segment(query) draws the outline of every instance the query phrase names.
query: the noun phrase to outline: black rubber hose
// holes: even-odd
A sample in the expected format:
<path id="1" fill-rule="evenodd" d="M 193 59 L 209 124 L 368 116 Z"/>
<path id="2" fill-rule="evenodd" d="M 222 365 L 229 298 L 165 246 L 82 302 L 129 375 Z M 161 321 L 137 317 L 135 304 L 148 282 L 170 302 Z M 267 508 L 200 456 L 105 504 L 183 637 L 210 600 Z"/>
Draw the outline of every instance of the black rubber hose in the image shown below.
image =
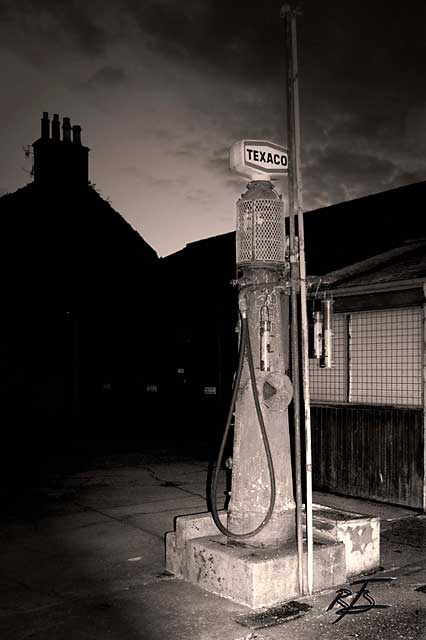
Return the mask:
<path id="1" fill-rule="evenodd" d="M 221 533 L 230 538 L 242 540 L 253 537 L 261 531 L 269 521 L 272 515 L 275 504 L 276 494 L 276 488 L 274 468 L 268 438 L 260 404 L 256 382 L 255 371 L 251 346 L 248 323 L 247 317 L 242 316 L 242 329 L 239 350 L 238 361 L 229 411 L 223 436 L 210 488 L 210 496 L 212 515 L 214 522 Z M 216 505 L 216 500 L 218 477 L 221 465 L 234 410 L 242 372 L 245 352 L 247 349 L 247 352 L 251 383 L 257 415 L 266 454 L 271 485 L 269 508 L 263 520 L 253 531 L 246 533 L 233 533 L 222 524 L 219 517 Z"/>

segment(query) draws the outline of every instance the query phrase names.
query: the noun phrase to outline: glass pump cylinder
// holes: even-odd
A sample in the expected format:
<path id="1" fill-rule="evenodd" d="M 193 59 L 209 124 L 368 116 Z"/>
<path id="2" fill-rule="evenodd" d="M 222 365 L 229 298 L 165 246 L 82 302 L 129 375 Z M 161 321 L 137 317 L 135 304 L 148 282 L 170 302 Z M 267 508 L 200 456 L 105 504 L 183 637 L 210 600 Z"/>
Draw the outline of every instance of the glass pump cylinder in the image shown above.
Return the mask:
<path id="1" fill-rule="evenodd" d="M 313 311 L 313 324 L 314 346 L 313 350 L 315 359 L 319 359 L 322 357 L 323 349 L 323 337 L 322 314 L 320 311 Z"/>
<path id="2" fill-rule="evenodd" d="M 322 367 L 327 368 L 332 368 L 332 317 L 333 313 L 332 309 L 333 301 L 330 299 L 326 299 L 322 301 L 323 317 L 323 360 Z"/>

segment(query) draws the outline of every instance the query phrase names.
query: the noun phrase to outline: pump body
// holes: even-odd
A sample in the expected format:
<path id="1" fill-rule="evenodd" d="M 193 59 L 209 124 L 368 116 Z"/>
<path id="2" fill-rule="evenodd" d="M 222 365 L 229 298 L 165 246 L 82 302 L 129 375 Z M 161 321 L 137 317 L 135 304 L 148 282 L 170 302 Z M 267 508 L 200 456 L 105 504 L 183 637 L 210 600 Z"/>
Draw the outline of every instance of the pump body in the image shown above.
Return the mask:
<path id="1" fill-rule="evenodd" d="M 247 191 L 237 203 L 237 260 L 240 309 L 246 314 L 255 371 L 255 384 L 272 457 L 276 491 L 274 507 L 269 521 L 264 528 L 247 542 L 255 546 L 277 545 L 294 538 L 295 528 L 293 489 L 288 418 L 288 406 L 292 397 L 292 385 L 286 373 L 288 359 L 286 334 L 288 327 L 286 284 L 288 274 L 285 259 L 284 204 L 270 181 L 256 181 L 249 183 Z M 270 499 L 271 485 L 270 472 L 255 405 L 250 369 L 246 360 L 243 365 L 235 409 L 235 429 L 231 497 L 228 513 L 228 528 L 238 534 L 254 530 L 265 515 Z"/>

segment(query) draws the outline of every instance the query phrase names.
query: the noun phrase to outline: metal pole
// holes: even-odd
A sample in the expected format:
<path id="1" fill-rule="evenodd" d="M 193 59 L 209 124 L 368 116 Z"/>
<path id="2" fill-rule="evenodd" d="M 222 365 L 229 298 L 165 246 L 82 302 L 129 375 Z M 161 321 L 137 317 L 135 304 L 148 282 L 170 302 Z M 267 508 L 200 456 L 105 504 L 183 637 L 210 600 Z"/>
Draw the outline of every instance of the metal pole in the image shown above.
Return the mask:
<path id="1" fill-rule="evenodd" d="M 305 441 L 306 500 L 307 562 L 308 560 L 307 575 L 308 591 L 311 595 L 313 588 L 313 537 L 312 514 L 312 462 L 309 375 L 308 329 L 306 295 L 306 271 L 303 212 L 303 198 L 300 153 L 300 117 L 298 77 L 297 38 L 296 19 L 297 11 L 287 6 L 286 10 L 287 20 L 291 25 L 289 30 L 290 40 L 288 47 L 291 51 L 290 64 L 290 76 L 291 92 L 289 98 L 292 102 L 292 114 L 293 119 L 291 128 L 294 147 L 295 208 L 297 212 L 299 251 L 300 288 L 302 343 L 302 376 L 304 405 Z"/>
<path id="2" fill-rule="evenodd" d="M 293 84 L 294 112 L 295 160 L 296 191 L 299 249 L 300 287 L 302 338 L 302 373 L 304 404 L 305 430 L 306 495 L 306 517 L 308 572 L 308 591 L 311 595 L 313 589 L 313 537 L 312 514 L 312 461 L 311 438 L 310 401 L 309 374 L 308 328 L 307 311 L 306 288 L 306 270 L 304 232 L 303 203 L 302 181 L 300 155 L 300 117 L 298 79 L 297 40 L 296 21 L 296 15 L 293 11 L 291 20 L 292 26 L 293 70 L 292 74 Z"/>
<path id="3" fill-rule="evenodd" d="M 289 211 L 289 239 L 290 261 L 291 295 L 291 362 L 293 393 L 293 407 L 295 454 L 295 479 L 296 525 L 298 560 L 298 570 L 299 592 L 303 594 L 303 508 L 302 487 L 301 454 L 300 405 L 299 341 L 298 328 L 298 253 L 296 244 L 295 223 L 295 150 L 293 126 L 294 116 L 294 104 L 292 98 L 293 91 L 291 69 L 292 52 L 291 47 L 291 32 L 290 9 L 286 4 L 282 9 L 281 16 L 285 19 L 286 42 L 287 54 L 286 58 L 287 102 L 287 125 L 288 139 L 287 143 L 289 156 L 288 183 Z"/>

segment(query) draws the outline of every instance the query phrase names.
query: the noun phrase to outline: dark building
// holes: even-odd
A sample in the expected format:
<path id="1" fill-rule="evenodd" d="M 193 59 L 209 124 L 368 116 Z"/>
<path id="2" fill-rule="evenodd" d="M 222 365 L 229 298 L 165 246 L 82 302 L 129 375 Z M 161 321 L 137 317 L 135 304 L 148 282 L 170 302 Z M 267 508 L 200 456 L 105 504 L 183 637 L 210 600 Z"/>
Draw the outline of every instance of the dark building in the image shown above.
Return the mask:
<path id="1" fill-rule="evenodd" d="M 34 181 L 15 192 L 0 197 L 0 249 L 2 313 L 0 320 L 0 409 L 3 428 L 16 443 L 28 448 L 25 443 L 67 442 L 79 433 L 107 437 L 113 427 L 123 432 L 136 426 L 141 431 L 148 429 L 143 421 L 145 372 L 149 367 L 152 341 L 148 339 L 154 272 L 158 259 L 157 254 L 109 203 L 88 182 L 88 148 L 82 145 L 80 127 L 70 127 L 69 119 L 64 118 L 61 137 L 58 117 L 54 115 L 50 136 L 48 113 L 43 113 L 42 135 L 34 144 Z M 25 425 L 26 435 L 22 443 L 22 429 L 16 425 Z"/>
<path id="2" fill-rule="evenodd" d="M 165 292 L 157 309 L 160 330 L 163 340 L 159 342 L 159 360 L 163 363 L 156 373 L 157 401 L 161 405 L 171 407 L 170 426 L 176 430 L 176 436 L 205 445 L 204 452 L 215 453 L 228 408 L 236 359 L 237 336 L 236 332 L 237 320 L 236 290 L 231 281 L 236 278 L 234 234 L 226 234 L 188 244 L 183 250 L 159 260 L 158 267 L 159 280 Z"/>

